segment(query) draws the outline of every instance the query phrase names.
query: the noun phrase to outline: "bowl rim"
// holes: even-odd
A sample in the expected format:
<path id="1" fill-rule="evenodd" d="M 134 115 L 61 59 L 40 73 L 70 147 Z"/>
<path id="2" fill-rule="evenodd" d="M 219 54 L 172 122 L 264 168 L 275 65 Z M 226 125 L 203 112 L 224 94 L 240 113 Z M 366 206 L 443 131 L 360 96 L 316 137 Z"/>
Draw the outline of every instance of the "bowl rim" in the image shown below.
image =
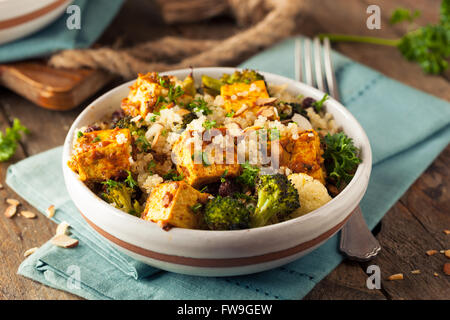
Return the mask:
<path id="1" fill-rule="evenodd" d="M 332 104 L 343 114 L 347 121 L 351 121 L 360 135 L 361 144 L 360 148 L 362 153 L 361 156 L 363 160 L 359 165 L 354 176 L 348 185 L 344 188 L 342 192 L 327 203 L 319 208 L 304 215 L 285 221 L 274 224 L 261 227 L 237 230 L 209 230 L 178 228 L 175 227 L 170 229 L 170 233 L 177 233 L 178 236 L 199 236 L 203 237 L 208 236 L 212 237 L 222 235 L 236 236 L 237 237 L 245 233 L 252 232 L 255 237 L 260 233 L 266 233 L 271 230 L 281 228 L 329 215 L 332 211 L 326 210 L 345 199 L 350 197 L 352 192 L 362 191 L 358 187 L 359 180 L 364 176 L 370 177 L 372 166 L 372 153 L 369 140 L 363 128 L 352 114 L 338 101 L 331 97 L 327 100 L 327 104 Z M 122 84 L 106 92 L 89 104 L 77 117 L 72 124 L 65 139 L 62 158 L 65 183 L 78 183 L 86 193 L 87 201 L 97 201 L 105 211 L 102 214 L 114 215 L 114 217 L 128 223 L 144 223 L 148 225 L 149 233 L 153 230 L 160 230 L 160 228 L 156 223 L 139 218 L 128 214 L 110 205 L 104 201 L 88 188 L 67 165 L 71 153 L 74 134 L 75 129 L 81 127 L 77 124 L 82 121 L 87 114 L 99 103 L 109 99 L 113 95 L 134 83 L 137 79 L 133 79 Z M 320 99 L 325 93 L 313 87 L 286 77 L 268 72 L 258 71 L 267 78 L 277 79 L 277 81 L 294 85 L 298 91 L 308 91 L 312 92 L 316 99 Z M 186 74 L 194 70 L 195 74 L 208 71 L 220 73 L 232 72 L 246 68 L 222 67 L 202 67 L 200 68 L 187 68 L 168 71 L 160 72 L 161 75 L 169 75 Z M 335 221 L 338 224 L 342 221 Z"/>

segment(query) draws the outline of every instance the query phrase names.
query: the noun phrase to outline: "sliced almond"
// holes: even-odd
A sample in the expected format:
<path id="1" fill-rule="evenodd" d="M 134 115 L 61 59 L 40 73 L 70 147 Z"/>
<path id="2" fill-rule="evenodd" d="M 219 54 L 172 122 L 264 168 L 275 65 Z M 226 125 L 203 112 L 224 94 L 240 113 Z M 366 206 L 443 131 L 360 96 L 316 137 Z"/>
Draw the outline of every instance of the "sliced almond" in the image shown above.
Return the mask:
<path id="1" fill-rule="evenodd" d="M 446 249 L 448 250 L 445 250 L 444 255 L 448 258 L 450 258 L 450 249 Z"/>
<path id="2" fill-rule="evenodd" d="M 449 235 L 450 234 L 450 230 L 447 230 L 447 229 L 443 231 L 446 235 Z"/>
<path id="3" fill-rule="evenodd" d="M 425 252 L 427 253 L 426 254 L 429 256 L 431 256 L 439 252 L 436 250 L 429 250 Z"/>
<path id="4" fill-rule="evenodd" d="M 0 190 L 4 188 L 3 186 L 4 185 L 0 183 Z"/>
<path id="5" fill-rule="evenodd" d="M 241 108 L 239 109 L 234 113 L 233 117 L 236 117 L 240 115 L 246 111 L 249 107 L 247 104 L 243 104 Z"/>
<path id="6" fill-rule="evenodd" d="M 414 270 L 410 272 L 413 274 L 419 274 L 422 272 L 419 270 Z"/>
<path id="7" fill-rule="evenodd" d="M 74 239 L 64 234 L 59 234 L 61 235 L 56 235 L 56 236 L 52 238 L 51 243 L 57 246 L 64 248 L 73 248 L 77 246 L 79 242 L 77 239 Z"/>
<path id="8" fill-rule="evenodd" d="M 68 222 L 62 221 L 57 227 L 56 231 L 56 235 L 68 235 L 69 233 L 68 231 L 70 226 Z"/>
<path id="9" fill-rule="evenodd" d="M 153 139 L 151 146 L 153 148 L 155 147 L 161 135 L 164 128 L 164 126 L 158 123 L 155 123 L 151 128 L 150 130 L 151 134 L 149 138 L 150 140 L 151 136 L 154 136 Z"/>
<path id="10" fill-rule="evenodd" d="M 266 108 L 259 114 L 267 118 L 268 119 L 274 116 L 275 116 L 274 108 L 270 107 L 272 108 Z"/>
<path id="11" fill-rule="evenodd" d="M 48 207 L 46 211 L 46 214 L 48 218 L 52 218 L 54 216 L 55 212 L 55 207 L 56 206 L 52 205 Z"/>
<path id="12" fill-rule="evenodd" d="M 392 281 L 395 280 L 402 280 L 403 278 L 403 274 L 401 273 L 397 273 L 399 274 L 394 274 L 388 277 L 388 280 Z"/>
<path id="13" fill-rule="evenodd" d="M 5 217 L 10 218 L 11 218 L 16 214 L 17 210 L 17 206 L 15 205 L 10 205 L 5 211 L 4 213 Z"/>
<path id="14" fill-rule="evenodd" d="M 179 109 L 176 113 L 182 117 L 190 113 L 190 111 L 186 109 Z"/>
<path id="15" fill-rule="evenodd" d="M 450 275 L 450 263 L 445 263 L 443 267 L 443 270 L 446 275 Z"/>
<path id="16" fill-rule="evenodd" d="M 257 130 L 262 129 L 262 127 L 260 126 L 250 126 L 252 127 L 248 127 L 244 129 L 243 130 L 244 133 L 248 131 Z"/>
<path id="17" fill-rule="evenodd" d="M 20 202 L 18 200 L 10 198 L 9 198 L 5 200 L 7 201 L 6 202 L 11 205 L 18 206 L 20 205 Z"/>
<path id="18" fill-rule="evenodd" d="M 272 98 L 258 98 L 255 103 L 258 106 L 262 106 L 271 104 L 277 101 L 279 99 L 275 97 L 270 97 Z"/>
<path id="19" fill-rule="evenodd" d="M 24 257 L 28 257 L 29 256 L 38 250 L 38 248 L 36 247 L 32 248 L 31 248 L 25 251 L 24 253 Z"/>
<path id="20" fill-rule="evenodd" d="M 438 277 L 440 275 L 436 272 L 435 271 L 433 275 L 436 277 Z"/>
<path id="21" fill-rule="evenodd" d="M 28 211 L 21 211 L 20 214 L 21 215 L 27 219 L 32 219 L 36 218 L 36 214 L 34 212 Z"/>

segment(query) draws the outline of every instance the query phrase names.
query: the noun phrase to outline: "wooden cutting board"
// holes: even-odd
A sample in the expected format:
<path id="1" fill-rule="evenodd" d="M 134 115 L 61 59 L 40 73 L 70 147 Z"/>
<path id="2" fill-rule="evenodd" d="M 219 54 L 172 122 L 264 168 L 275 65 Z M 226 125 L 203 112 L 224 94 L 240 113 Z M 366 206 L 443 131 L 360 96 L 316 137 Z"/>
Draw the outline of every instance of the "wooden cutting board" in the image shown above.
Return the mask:
<path id="1" fill-rule="evenodd" d="M 43 61 L 27 61 L 0 65 L 0 85 L 6 87 L 36 104 L 41 107 L 49 109 L 62 111 L 69 110 L 78 106 L 85 100 L 99 90 L 114 78 L 114 76 L 103 71 L 88 69 L 58 69 L 50 67 Z"/>

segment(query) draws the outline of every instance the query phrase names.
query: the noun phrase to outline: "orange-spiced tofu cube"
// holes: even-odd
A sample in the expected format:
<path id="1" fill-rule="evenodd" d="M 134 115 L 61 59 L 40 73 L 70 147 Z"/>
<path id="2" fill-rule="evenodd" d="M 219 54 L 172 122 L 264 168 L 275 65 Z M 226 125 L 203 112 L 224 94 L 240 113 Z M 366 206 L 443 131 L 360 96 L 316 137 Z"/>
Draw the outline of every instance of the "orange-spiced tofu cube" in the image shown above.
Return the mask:
<path id="1" fill-rule="evenodd" d="M 207 201 L 209 194 L 200 192 L 192 187 L 184 181 L 174 181 L 160 184 L 153 188 L 151 193 L 147 200 L 145 208 L 142 214 L 142 219 L 158 223 L 162 227 L 172 226 L 177 227 L 194 229 L 200 227 L 202 219 L 200 214 L 194 209 L 196 204 L 203 204 Z"/>
<path id="2" fill-rule="evenodd" d="M 121 176 L 123 172 L 130 169 L 131 136 L 128 129 L 114 129 L 110 130 L 102 130 L 85 133 L 81 136 L 76 138 L 77 139 L 74 145 L 74 153 L 69 163 L 69 167 L 74 171 L 79 174 L 80 180 L 85 181 L 102 181 Z"/>
<path id="3" fill-rule="evenodd" d="M 326 175 L 323 166 L 323 151 L 320 146 L 320 139 L 317 133 L 313 130 L 307 130 L 300 133 L 297 140 L 287 137 L 280 139 L 280 144 L 283 150 L 281 154 L 280 164 L 289 168 L 295 173 L 304 173 L 320 181 L 324 184 Z"/>
<path id="4" fill-rule="evenodd" d="M 221 88 L 221 95 L 224 101 L 224 107 L 228 113 L 234 113 L 237 117 L 249 110 L 257 114 L 261 107 L 263 107 L 257 104 L 258 101 L 263 101 L 269 98 L 269 96 L 264 80 L 258 80 L 251 83 L 238 83 L 223 85 Z"/>
<path id="5" fill-rule="evenodd" d="M 228 146 L 214 148 L 215 137 L 221 137 L 225 140 L 226 129 L 222 128 L 211 130 L 211 139 L 207 139 L 197 138 L 202 140 L 196 148 L 195 138 L 195 131 L 186 129 L 174 145 L 173 150 L 176 161 L 177 171 L 182 174 L 186 182 L 195 187 L 203 186 L 202 185 L 219 181 L 222 176 L 234 177 L 240 174 L 240 166 L 237 162 L 235 150 L 227 151 Z M 216 155 L 216 151 L 222 153 Z"/>

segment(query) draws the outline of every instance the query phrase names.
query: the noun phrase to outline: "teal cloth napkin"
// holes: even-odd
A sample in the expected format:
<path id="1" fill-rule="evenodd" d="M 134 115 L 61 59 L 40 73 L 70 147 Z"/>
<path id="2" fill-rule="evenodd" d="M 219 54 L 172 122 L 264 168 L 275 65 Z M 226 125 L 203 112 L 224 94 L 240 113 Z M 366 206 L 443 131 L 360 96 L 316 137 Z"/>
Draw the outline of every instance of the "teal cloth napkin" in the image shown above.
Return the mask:
<path id="1" fill-rule="evenodd" d="M 301 299 L 345 258 L 338 251 L 338 235 L 332 238 L 319 248 L 306 256 L 285 266 L 257 274 L 235 277 L 211 278 L 188 276 L 158 270 L 133 260 L 117 251 L 87 226 L 71 201 L 65 189 L 61 169 L 61 148 L 57 148 L 29 158 L 9 167 L 6 183 L 42 213 L 51 203 L 56 206 L 55 222 L 66 221 L 72 225 L 74 237 L 81 239 L 79 246 L 73 249 L 62 249 L 47 243 L 20 265 L 18 273 L 47 285 L 90 299 Z M 354 114 L 368 134 L 373 150 L 374 167 L 367 192 L 361 203 L 365 218 L 370 228 L 374 227 L 387 211 L 430 164 L 450 141 L 450 104 L 388 78 L 335 52 L 333 56 L 343 103 Z M 294 42 L 290 39 L 248 60 L 242 66 L 266 71 L 294 78 Z"/>
<path id="2" fill-rule="evenodd" d="M 68 14 L 64 14 L 47 27 L 27 37 L 0 46 L 0 63 L 3 63 L 44 56 L 50 54 L 55 51 L 65 49 L 84 48 L 88 47 L 95 42 L 112 20 L 120 8 L 124 0 L 96 0 L 92 1 L 84 0 L 76 0 L 72 3 L 79 6 L 81 10 L 81 29 L 69 30 L 66 26 L 66 21 L 69 16 Z"/>

